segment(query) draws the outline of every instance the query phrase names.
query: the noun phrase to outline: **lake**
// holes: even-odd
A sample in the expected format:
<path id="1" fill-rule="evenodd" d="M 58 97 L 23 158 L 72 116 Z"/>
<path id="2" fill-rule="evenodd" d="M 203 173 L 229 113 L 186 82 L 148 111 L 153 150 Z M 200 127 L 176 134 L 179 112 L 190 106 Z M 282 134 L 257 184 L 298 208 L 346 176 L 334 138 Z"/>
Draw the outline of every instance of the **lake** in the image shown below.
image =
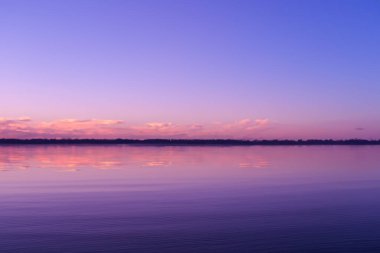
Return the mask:
<path id="1" fill-rule="evenodd" d="M 217 147 L 98 145 L 49 145 L 23 146 L 0 146 L 0 252 L 24 253 L 87 252 L 197 253 L 210 252 L 380 252 L 380 146 L 283 146 Z"/>

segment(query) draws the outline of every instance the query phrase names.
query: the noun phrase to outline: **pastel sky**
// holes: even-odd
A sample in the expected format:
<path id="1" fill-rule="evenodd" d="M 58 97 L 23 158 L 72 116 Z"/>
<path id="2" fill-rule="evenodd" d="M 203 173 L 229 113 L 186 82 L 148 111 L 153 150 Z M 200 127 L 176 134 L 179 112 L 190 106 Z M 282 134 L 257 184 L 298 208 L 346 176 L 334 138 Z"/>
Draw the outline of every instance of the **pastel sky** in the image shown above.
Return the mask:
<path id="1" fill-rule="evenodd" d="M 361 138 L 380 139 L 380 2 L 376 0 L 267 0 L 224 0 L 150 0 L 0 0 L 0 138 L 29 138 L 38 137 L 61 138 L 117 138 L 237 138 L 254 139 L 277 138 Z"/>

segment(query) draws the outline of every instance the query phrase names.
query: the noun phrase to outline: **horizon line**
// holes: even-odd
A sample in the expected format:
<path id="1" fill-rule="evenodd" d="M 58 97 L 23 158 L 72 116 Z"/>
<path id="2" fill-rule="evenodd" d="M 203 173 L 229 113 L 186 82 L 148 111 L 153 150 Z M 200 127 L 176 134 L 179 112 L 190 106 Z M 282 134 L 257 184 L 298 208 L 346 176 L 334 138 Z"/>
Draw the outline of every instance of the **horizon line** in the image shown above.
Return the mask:
<path id="1" fill-rule="evenodd" d="M 120 138 L 112 139 L 90 138 L 30 138 L 26 139 L 14 138 L 0 138 L 0 145 L 22 145 L 26 144 L 35 145 L 44 145 L 55 144 L 59 145 L 74 144 L 106 144 L 110 145 L 115 144 L 140 145 L 178 146 L 253 146 L 257 145 L 266 146 L 275 146 L 286 145 L 290 146 L 301 145 L 380 145 L 380 139 L 359 139 L 355 138 L 349 139 L 256 139 L 252 140 L 240 139 L 175 139 L 165 138 L 143 139 L 132 139 Z"/>

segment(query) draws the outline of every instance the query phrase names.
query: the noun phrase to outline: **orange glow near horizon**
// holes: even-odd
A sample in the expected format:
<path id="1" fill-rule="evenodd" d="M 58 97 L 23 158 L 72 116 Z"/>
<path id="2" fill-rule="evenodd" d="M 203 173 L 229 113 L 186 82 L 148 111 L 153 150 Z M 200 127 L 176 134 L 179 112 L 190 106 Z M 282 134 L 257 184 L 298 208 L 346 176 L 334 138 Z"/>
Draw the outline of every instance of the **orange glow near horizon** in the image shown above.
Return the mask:
<path id="1" fill-rule="evenodd" d="M 270 123 L 268 119 L 255 119 L 257 120 L 245 119 L 230 123 L 192 124 L 176 124 L 169 122 L 150 122 L 139 125 L 132 125 L 120 120 L 112 120 L 90 119 L 85 120 L 73 119 L 63 119 L 52 121 L 34 121 L 29 118 L 24 117 L 22 118 L 12 119 L 0 118 L 0 138 L 135 138 L 139 139 L 144 138 L 248 138 L 256 135 L 269 127 Z"/>
<path id="2" fill-rule="evenodd" d="M 161 138 L 188 139 L 196 138 L 201 139 L 293 139 L 311 139 L 309 138 L 330 139 L 361 138 L 368 139 L 372 139 L 379 134 L 374 128 L 355 128 L 351 124 L 311 125 L 286 125 L 267 119 L 244 119 L 231 122 L 216 122 L 204 124 L 180 124 L 169 122 L 148 122 L 144 124 L 131 124 L 122 120 L 98 119 L 61 119 L 49 121 L 36 121 L 26 117 L 12 119 L 6 118 L 0 118 L 0 138 L 16 138 L 20 139 L 39 138 L 95 138 L 93 139 L 102 138 L 111 139 L 115 138 L 138 139 Z"/>

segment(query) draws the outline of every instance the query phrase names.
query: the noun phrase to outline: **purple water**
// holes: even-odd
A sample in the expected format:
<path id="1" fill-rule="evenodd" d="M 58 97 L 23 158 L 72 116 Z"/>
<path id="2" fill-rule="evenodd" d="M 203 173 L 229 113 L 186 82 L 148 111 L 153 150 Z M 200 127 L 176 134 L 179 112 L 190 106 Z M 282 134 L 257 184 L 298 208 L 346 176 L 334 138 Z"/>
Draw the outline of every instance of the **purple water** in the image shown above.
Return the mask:
<path id="1" fill-rule="evenodd" d="M 373 146 L 259 147 L 142 147 L 120 146 L 2 146 L 0 152 L 0 252 L 34 253 L 75 252 L 171 252 L 175 253 L 232 252 L 380 252 L 380 147 Z"/>

